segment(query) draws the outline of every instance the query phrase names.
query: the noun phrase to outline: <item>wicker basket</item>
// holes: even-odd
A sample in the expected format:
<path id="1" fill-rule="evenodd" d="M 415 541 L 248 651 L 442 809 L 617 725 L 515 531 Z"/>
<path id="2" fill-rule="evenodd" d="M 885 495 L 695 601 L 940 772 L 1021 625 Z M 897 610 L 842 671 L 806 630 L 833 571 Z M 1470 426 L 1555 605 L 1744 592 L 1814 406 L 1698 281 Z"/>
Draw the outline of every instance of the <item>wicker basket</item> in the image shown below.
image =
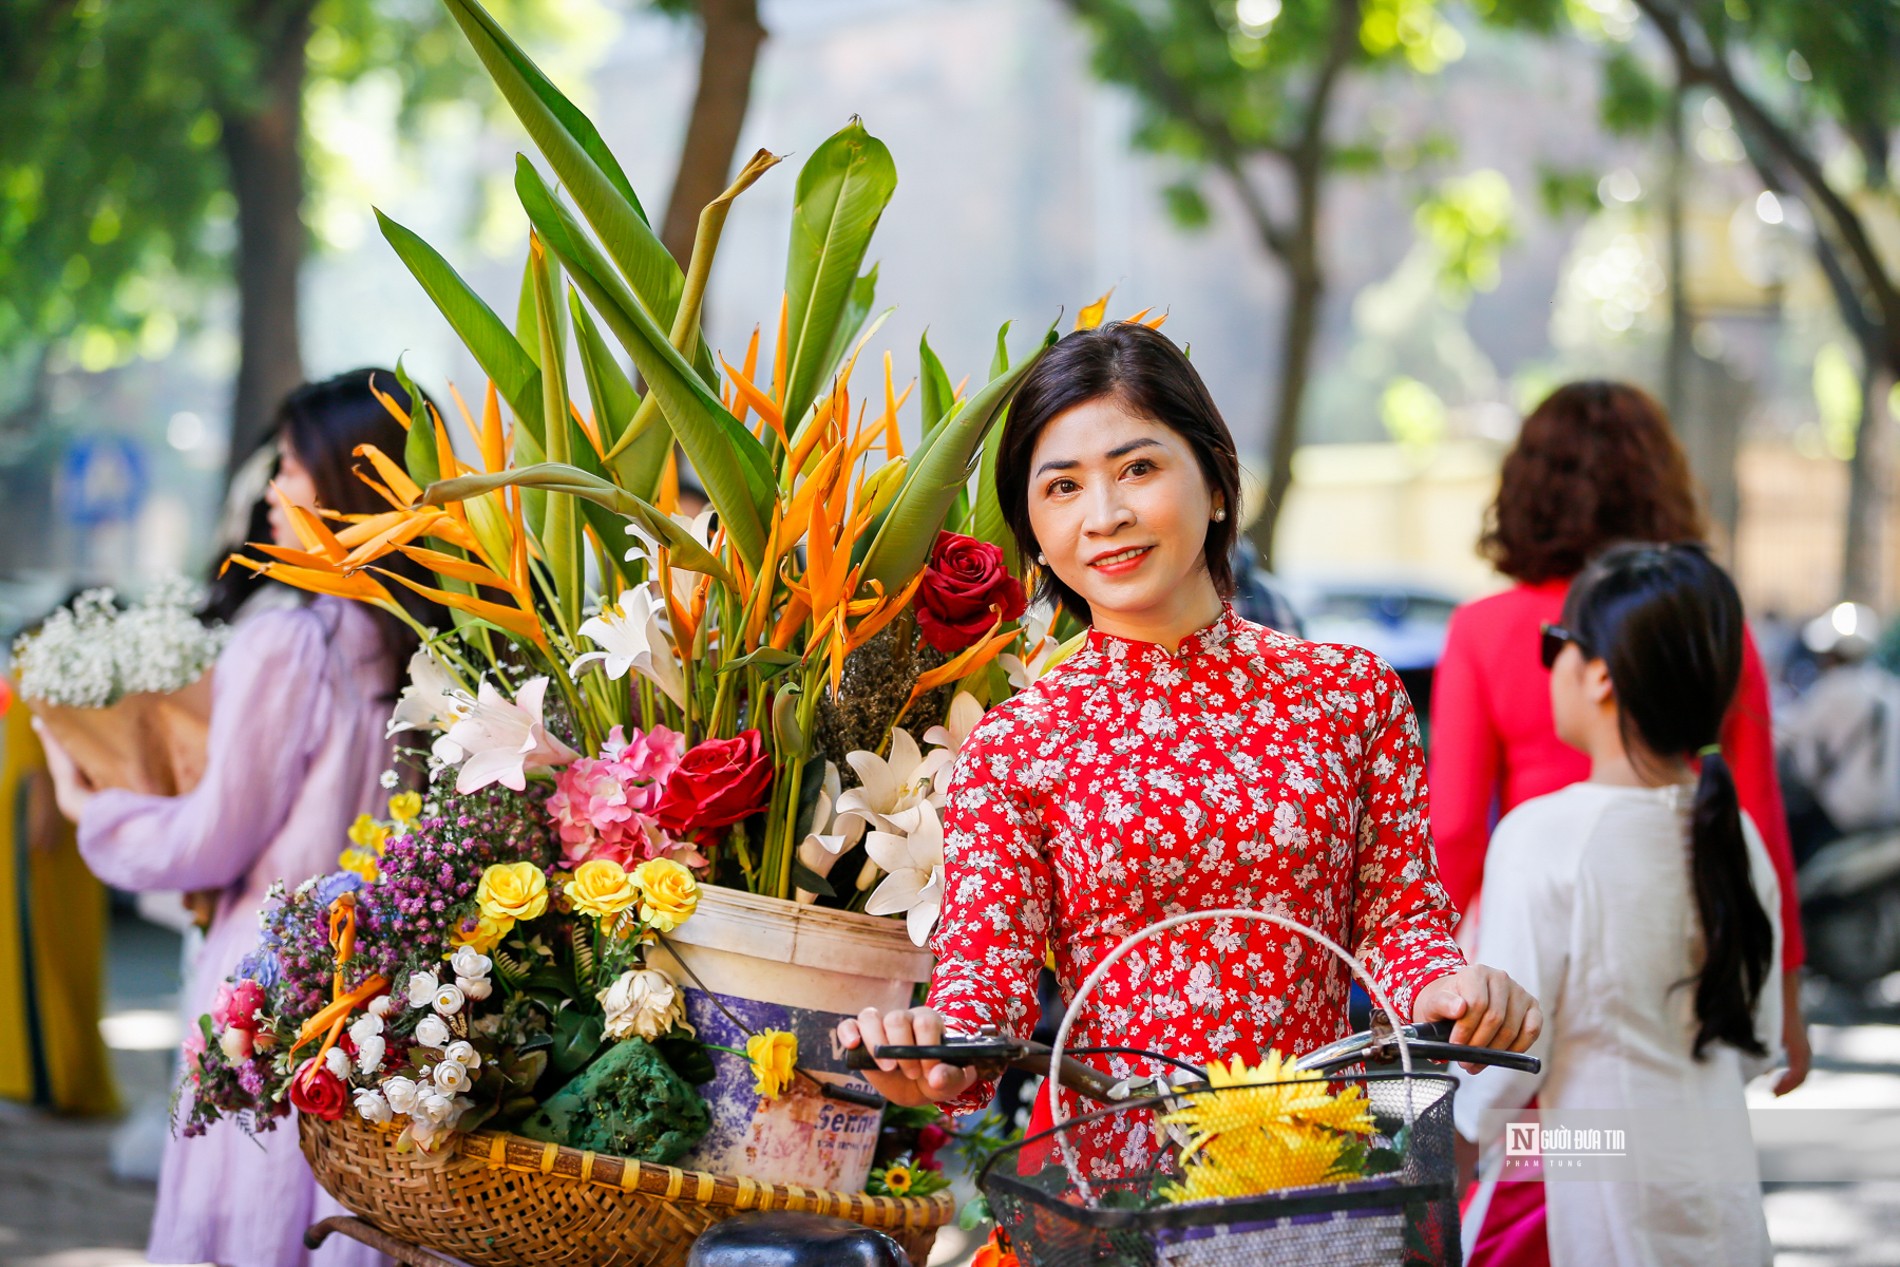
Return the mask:
<path id="1" fill-rule="evenodd" d="M 511 1267 L 524 1263 L 605 1267 L 683 1267 L 693 1241 L 713 1223 L 747 1210 L 790 1210 L 841 1216 L 892 1235 L 917 1264 L 926 1261 L 937 1232 L 955 1213 L 949 1193 L 902 1199 L 779 1185 L 616 1158 L 492 1131 L 458 1137 L 453 1153 L 436 1161 L 394 1150 L 398 1132 L 347 1117 L 331 1123 L 307 1115 L 299 1118 L 302 1148 L 319 1182 L 346 1208 L 389 1235 L 456 1257 L 475 1267 Z"/>

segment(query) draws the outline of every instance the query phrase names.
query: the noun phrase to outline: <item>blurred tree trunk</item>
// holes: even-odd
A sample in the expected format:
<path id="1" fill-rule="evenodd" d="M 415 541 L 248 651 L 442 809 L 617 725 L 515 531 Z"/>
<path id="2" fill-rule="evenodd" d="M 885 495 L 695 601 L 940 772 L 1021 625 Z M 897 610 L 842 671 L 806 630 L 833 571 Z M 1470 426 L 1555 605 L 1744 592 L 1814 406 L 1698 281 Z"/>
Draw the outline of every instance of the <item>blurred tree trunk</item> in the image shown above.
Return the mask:
<path id="1" fill-rule="evenodd" d="M 1882 584 L 1882 560 L 1887 500 L 1881 477 L 1890 468 L 1887 447 L 1889 436 L 1888 386 L 1894 381 L 1890 375 L 1883 374 L 1877 361 L 1865 361 L 1862 373 L 1862 404 L 1852 457 L 1849 461 L 1849 487 L 1841 569 L 1841 598 L 1878 605 L 1885 597 Z"/>
<path id="2" fill-rule="evenodd" d="M 1679 77 L 1670 95 L 1667 120 L 1668 168 L 1665 202 L 1669 296 L 1669 327 L 1664 369 L 1664 405 L 1679 433 L 1688 430 L 1688 376 L 1692 352 L 1692 318 L 1686 287 L 1686 187 L 1689 170 L 1684 123 L 1686 95 Z"/>
<path id="3" fill-rule="evenodd" d="M 299 315 L 301 266 L 308 238 L 300 215 L 306 184 L 301 150 L 302 106 L 312 5 L 305 0 L 286 5 L 263 2 L 253 7 L 254 28 L 272 33 L 259 38 L 259 63 L 254 97 L 229 103 L 220 112 L 222 144 L 237 210 L 236 270 L 240 357 L 233 403 L 227 476 L 241 466 L 268 432 L 276 405 L 303 379 Z"/>
<path id="4" fill-rule="evenodd" d="M 689 261 L 701 209 L 726 189 L 747 109 L 758 52 L 767 34 L 757 15 L 757 0 L 697 0 L 704 33 L 696 93 L 674 183 L 661 232 L 661 241 L 684 269 Z"/>

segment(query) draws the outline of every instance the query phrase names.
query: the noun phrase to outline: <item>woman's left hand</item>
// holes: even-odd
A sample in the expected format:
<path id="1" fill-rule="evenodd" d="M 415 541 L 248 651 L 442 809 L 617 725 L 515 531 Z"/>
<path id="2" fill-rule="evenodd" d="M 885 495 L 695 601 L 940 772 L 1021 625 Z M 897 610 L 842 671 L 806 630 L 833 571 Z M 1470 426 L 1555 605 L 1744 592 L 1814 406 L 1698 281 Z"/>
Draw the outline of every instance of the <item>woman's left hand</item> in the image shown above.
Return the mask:
<path id="1" fill-rule="evenodd" d="M 78 822 L 96 789 L 70 755 L 38 718 L 33 718 L 31 724 L 44 749 L 48 771 L 53 781 L 56 802 L 62 814 L 74 823 Z"/>
<path id="2" fill-rule="evenodd" d="M 1536 999 L 1501 970 L 1480 965 L 1469 965 L 1428 982 L 1414 1000 L 1412 1020 L 1416 1023 L 1444 1020 L 1454 1021 L 1451 1043 L 1522 1052 L 1531 1046 L 1542 1030 L 1543 1018 Z M 1482 1067 L 1467 1063 L 1466 1071 L 1476 1073 Z"/>

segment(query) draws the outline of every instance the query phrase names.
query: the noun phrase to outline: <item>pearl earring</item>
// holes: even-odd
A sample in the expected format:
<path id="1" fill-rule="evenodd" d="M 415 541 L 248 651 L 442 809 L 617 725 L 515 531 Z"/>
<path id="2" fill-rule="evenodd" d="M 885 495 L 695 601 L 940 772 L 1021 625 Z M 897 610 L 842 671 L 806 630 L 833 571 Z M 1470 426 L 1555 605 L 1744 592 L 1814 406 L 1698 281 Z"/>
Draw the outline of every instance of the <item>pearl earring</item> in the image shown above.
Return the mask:
<path id="1" fill-rule="evenodd" d="M 1224 522 L 1227 516 L 1226 510 L 1223 506 L 1214 510 L 1213 519 L 1216 522 Z"/>
<path id="2" fill-rule="evenodd" d="M 1039 566 L 1047 566 L 1046 555 L 1040 552 L 1036 556 L 1036 561 Z"/>

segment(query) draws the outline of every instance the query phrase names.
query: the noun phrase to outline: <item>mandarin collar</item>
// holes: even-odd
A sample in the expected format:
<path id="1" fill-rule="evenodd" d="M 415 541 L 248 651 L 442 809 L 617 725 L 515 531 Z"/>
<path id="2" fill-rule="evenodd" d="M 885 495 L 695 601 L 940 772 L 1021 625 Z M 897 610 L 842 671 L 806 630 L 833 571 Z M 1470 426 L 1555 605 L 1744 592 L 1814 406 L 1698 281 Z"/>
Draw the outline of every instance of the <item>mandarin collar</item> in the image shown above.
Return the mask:
<path id="1" fill-rule="evenodd" d="M 1091 626 L 1088 633 L 1088 649 L 1110 659 L 1146 664 L 1182 663 L 1218 652 L 1227 646 L 1245 623 L 1235 613 L 1231 603 L 1223 602 L 1221 612 L 1214 621 L 1182 639 L 1178 651 L 1171 654 L 1162 644 L 1113 635 Z"/>

